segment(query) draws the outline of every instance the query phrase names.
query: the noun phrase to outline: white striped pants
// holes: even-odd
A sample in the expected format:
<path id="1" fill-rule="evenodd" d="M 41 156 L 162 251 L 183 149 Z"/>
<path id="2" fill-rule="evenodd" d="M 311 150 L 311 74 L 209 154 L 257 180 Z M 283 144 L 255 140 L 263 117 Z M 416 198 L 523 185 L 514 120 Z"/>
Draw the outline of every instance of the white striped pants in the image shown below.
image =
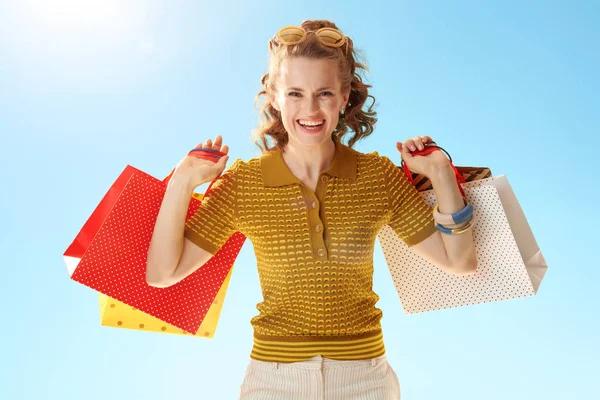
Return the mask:
<path id="1" fill-rule="evenodd" d="M 400 385 L 397 375 L 389 363 L 385 355 L 376 358 L 364 360 L 335 360 L 316 356 L 309 360 L 305 361 L 290 363 L 267 362 L 251 359 L 240 387 L 240 395 L 239 400 L 400 400 Z"/>

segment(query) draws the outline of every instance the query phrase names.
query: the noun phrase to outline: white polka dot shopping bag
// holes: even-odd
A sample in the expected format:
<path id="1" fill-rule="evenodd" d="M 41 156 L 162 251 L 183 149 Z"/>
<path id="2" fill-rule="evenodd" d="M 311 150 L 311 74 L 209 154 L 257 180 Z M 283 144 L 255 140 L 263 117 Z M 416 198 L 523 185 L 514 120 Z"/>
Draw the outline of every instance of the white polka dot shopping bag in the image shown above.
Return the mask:
<path id="1" fill-rule="evenodd" d="M 188 333 L 201 337 L 210 337 L 214 334 L 234 262 L 246 238 L 243 234 L 236 232 L 206 264 L 177 284 L 166 288 L 151 287 L 147 284 L 145 276 L 147 253 L 154 227 L 170 175 L 161 181 L 131 166 L 127 166 L 106 194 L 82 228 L 75 239 L 65 252 L 64 257 L 71 278 L 99 292 L 103 325 L 168 333 Z M 201 205 L 201 195 L 196 195 L 191 199 L 186 219 L 190 218 Z"/>
<path id="2" fill-rule="evenodd" d="M 474 208 L 472 229 L 478 261 L 477 273 L 467 276 L 455 276 L 445 272 L 416 254 L 399 238 L 390 226 L 384 226 L 378 236 L 389 269 L 403 308 L 406 314 L 424 312 L 535 295 L 548 268 L 529 225 L 514 193 L 505 175 L 493 176 L 488 167 L 455 167 L 448 152 L 433 142 L 427 144 L 423 150 L 414 152 L 413 155 L 425 155 L 440 150 L 446 154 L 455 173 L 461 193 Z M 412 173 L 403 161 L 400 167 L 409 181 L 414 185 L 429 206 L 433 208 L 437 202 L 434 190 L 426 177 Z"/>
<path id="3" fill-rule="evenodd" d="M 403 242 L 389 226 L 382 228 L 378 237 L 395 286 L 405 313 L 410 314 L 511 299 L 535 295 L 548 268 L 519 203 L 505 175 L 500 175 L 461 184 L 466 200 L 474 207 L 473 233 L 478 261 L 478 269 L 474 275 L 464 276 L 455 276 L 444 272 L 415 253 Z M 432 189 L 420 192 L 430 208 L 436 204 L 435 194 Z"/>

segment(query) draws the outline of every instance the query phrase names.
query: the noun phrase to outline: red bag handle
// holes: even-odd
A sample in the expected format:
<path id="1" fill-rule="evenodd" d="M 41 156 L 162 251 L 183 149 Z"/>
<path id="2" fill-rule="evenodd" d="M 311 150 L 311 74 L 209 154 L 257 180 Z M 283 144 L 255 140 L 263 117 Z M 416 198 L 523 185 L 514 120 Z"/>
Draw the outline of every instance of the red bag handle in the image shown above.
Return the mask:
<path id="1" fill-rule="evenodd" d="M 225 153 L 209 148 L 193 148 L 187 155 L 193 157 L 211 161 L 216 162 L 222 157 L 226 155 Z M 172 169 L 172 170 L 167 177 L 163 179 L 163 183 L 168 183 L 176 169 Z M 218 179 L 221 174 L 219 174 L 210 184 L 206 191 L 204 195 L 208 193 L 212 186 L 214 182 Z"/>
<path id="2" fill-rule="evenodd" d="M 466 181 L 460 172 L 456 168 L 452 163 L 452 159 L 448 152 L 439 146 L 430 144 L 426 144 L 424 149 L 415 151 L 411 153 L 414 157 L 415 155 L 422 156 L 430 154 L 435 151 L 441 150 L 448 156 L 450 165 L 454 172 L 457 179 L 457 184 L 459 188 L 461 194 L 464 199 L 465 195 L 463 188 L 462 189 L 461 183 L 466 183 Z M 410 182 L 414 185 L 414 181 L 412 177 L 412 174 L 404 160 L 401 160 L 401 166 L 405 174 Z"/>

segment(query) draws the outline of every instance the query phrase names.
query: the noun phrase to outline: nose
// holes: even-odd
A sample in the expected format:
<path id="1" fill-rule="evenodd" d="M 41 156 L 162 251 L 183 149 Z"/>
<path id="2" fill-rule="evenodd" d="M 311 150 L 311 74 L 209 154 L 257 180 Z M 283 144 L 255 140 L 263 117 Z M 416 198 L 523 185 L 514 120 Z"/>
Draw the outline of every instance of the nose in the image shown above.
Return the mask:
<path id="1" fill-rule="evenodd" d="M 308 103 L 307 107 L 308 113 L 309 115 L 318 113 L 320 108 L 318 101 L 314 96 L 308 96 Z"/>

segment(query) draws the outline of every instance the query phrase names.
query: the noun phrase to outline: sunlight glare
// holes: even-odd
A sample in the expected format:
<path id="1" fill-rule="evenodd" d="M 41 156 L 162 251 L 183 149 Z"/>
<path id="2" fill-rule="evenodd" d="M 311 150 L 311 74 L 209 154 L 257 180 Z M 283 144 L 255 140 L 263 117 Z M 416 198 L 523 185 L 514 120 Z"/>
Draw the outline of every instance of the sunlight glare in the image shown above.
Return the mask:
<path id="1" fill-rule="evenodd" d="M 48 82 L 57 79 L 64 83 L 71 82 L 80 86 L 99 87 L 109 81 L 118 85 L 118 81 L 131 80 L 140 64 L 146 62 L 148 56 L 153 56 L 156 50 L 156 41 L 148 13 L 148 5 L 142 0 L 121 1 L 117 0 L 22 0 L 18 3 L 20 21 L 15 21 L 11 36 L 5 38 L 11 48 L 15 61 L 24 67 L 23 73 L 33 76 L 38 76 Z"/>

